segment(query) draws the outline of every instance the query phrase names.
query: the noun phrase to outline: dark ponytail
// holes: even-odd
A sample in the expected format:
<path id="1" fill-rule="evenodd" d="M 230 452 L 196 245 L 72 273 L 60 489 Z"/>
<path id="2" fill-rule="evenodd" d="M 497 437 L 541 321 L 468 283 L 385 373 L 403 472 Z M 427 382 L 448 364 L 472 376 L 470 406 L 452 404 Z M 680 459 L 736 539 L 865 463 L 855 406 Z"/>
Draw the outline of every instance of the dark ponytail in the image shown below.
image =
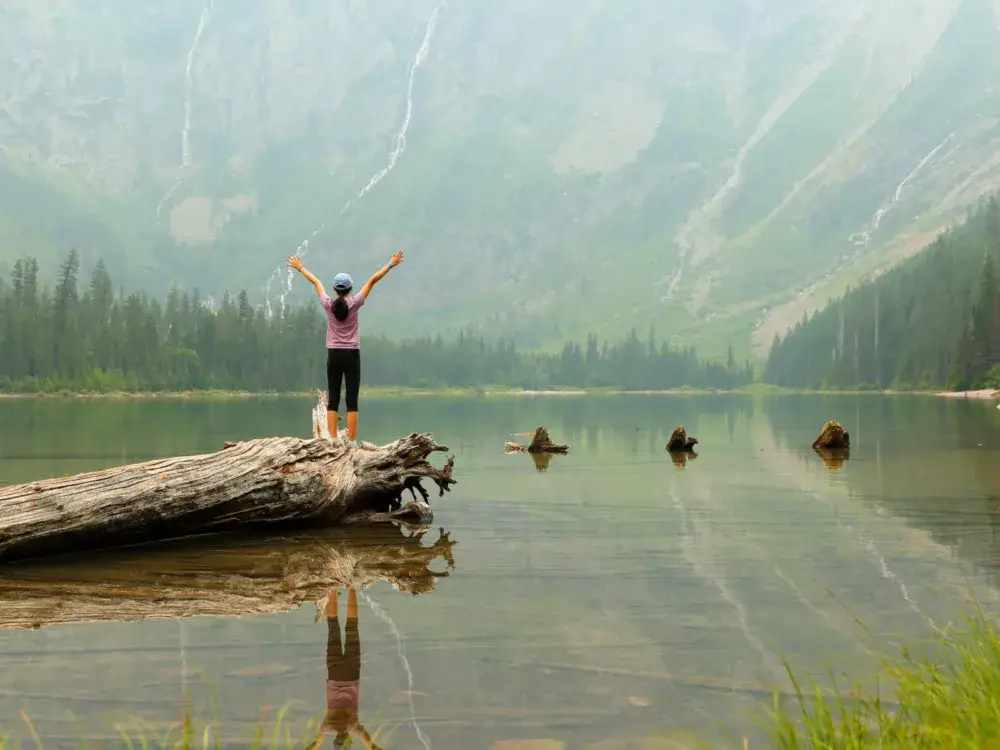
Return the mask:
<path id="1" fill-rule="evenodd" d="M 332 310 L 334 316 L 337 320 L 342 322 L 347 319 L 349 312 L 347 301 L 343 296 L 339 296 L 333 301 Z"/>

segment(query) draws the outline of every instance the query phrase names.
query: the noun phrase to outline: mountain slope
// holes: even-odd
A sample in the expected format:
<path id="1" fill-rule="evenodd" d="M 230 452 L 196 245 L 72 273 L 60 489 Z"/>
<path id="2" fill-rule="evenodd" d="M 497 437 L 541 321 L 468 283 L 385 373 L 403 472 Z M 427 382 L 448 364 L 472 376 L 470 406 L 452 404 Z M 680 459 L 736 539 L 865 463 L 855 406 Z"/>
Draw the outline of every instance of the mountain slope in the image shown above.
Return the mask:
<path id="1" fill-rule="evenodd" d="M 392 246 L 407 250 L 408 264 L 369 310 L 371 324 L 399 335 L 471 325 L 539 347 L 592 329 L 612 338 L 648 324 L 710 354 L 768 344 L 773 336 L 859 276 L 904 257 L 972 200 L 1000 184 L 1000 129 L 994 91 L 1000 69 L 1000 10 L 995 0 L 712 0 L 702 3 L 589 0 L 448 0 L 259 1 L 251 14 L 234 0 L 101 0 L 0 0 L 0 83 L 7 94 L 0 108 L 0 270 L 26 251 L 48 260 L 76 245 L 87 265 L 103 255 L 127 281 L 152 288 L 176 280 L 214 293 L 245 285 L 276 308 L 286 287 L 278 266 L 305 238 L 308 265 L 324 276 L 346 267 L 357 277 L 378 266 Z M 385 168 L 397 149 L 393 170 L 342 214 L 340 209 Z"/>
<path id="2" fill-rule="evenodd" d="M 994 197 L 941 237 L 926 252 L 868 283 L 860 285 L 774 342 L 764 372 L 764 381 L 778 385 L 809 388 L 974 387 L 996 378 L 1000 369 L 990 372 L 1000 361 L 1000 288 L 997 284 L 996 264 L 1000 261 L 1000 202 Z"/>

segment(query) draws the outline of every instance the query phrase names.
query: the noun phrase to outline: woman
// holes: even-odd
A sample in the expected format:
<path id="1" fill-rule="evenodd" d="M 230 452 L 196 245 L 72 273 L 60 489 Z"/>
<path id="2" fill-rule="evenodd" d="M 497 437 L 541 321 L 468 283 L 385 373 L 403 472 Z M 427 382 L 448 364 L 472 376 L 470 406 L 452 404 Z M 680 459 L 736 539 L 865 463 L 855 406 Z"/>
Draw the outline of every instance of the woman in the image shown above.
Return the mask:
<path id="1" fill-rule="evenodd" d="M 348 590 L 347 618 L 342 646 L 338 613 L 338 590 L 330 589 L 325 609 L 328 628 L 328 636 L 326 660 L 327 670 L 326 696 L 327 712 L 316 741 L 309 747 L 316 748 L 322 746 L 324 734 L 334 734 L 334 747 L 339 748 L 346 746 L 351 732 L 358 735 L 369 750 L 379 750 L 366 730 L 361 724 L 358 717 L 360 685 L 361 647 L 358 626 L 358 607 L 356 590 L 352 587 Z"/>
<path id="2" fill-rule="evenodd" d="M 306 269 L 298 256 L 289 256 L 287 260 L 288 266 L 300 272 L 315 288 L 328 318 L 326 340 L 327 354 L 328 406 L 328 426 L 332 438 L 338 434 L 340 395 L 342 381 L 346 381 L 346 400 L 348 431 L 348 439 L 353 442 L 357 440 L 358 418 L 358 401 L 361 371 L 358 314 L 375 284 L 403 260 L 403 252 L 396 252 L 389 263 L 373 275 L 356 295 L 349 296 L 353 286 L 352 278 L 346 273 L 337 273 L 333 283 L 336 298 L 330 298 L 319 279 Z"/>

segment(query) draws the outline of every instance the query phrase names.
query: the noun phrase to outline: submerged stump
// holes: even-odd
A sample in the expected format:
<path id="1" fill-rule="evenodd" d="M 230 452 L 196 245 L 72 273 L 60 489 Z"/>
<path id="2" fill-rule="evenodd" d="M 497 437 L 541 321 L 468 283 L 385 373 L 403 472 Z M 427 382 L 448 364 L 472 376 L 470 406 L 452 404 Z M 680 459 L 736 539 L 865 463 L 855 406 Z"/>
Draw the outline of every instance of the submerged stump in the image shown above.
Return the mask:
<path id="1" fill-rule="evenodd" d="M 824 425 L 821 433 L 812 444 L 812 449 L 818 454 L 825 465 L 831 471 L 836 471 L 843 467 L 846 461 L 850 456 L 850 436 L 837 421 L 831 420 Z"/>
<path id="2" fill-rule="evenodd" d="M 453 456 L 439 470 L 427 461 L 431 453 L 448 451 L 428 434 L 415 433 L 380 447 L 351 445 L 341 436 L 331 438 L 326 427 L 326 400 L 322 393 L 313 413 L 313 440 L 279 436 L 228 444 L 216 453 L 163 459 L 0 489 L 0 562 L 217 532 L 295 524 L 323 526 L 347 523 L 374 523 L 405 519 L 423 522 L 430 521 L 429 495 L 420 483 L 426 478 L 436 484 L 442 496 L 456 481 L 452 478 Z M 408 489 L 414 501 L 403 506 L 403 495 Z"/>
<path id="3" fill-rule="evenodd" d="M 547 428 L 540 426 L 532 433 L 518 433 L 522 436 L 531 436 L 532 440 L 527 447 L 519 443 L 509 442 L 505 443 L 505 451 L 508 453 L 521 453 L 526 452 L 532 454 L 564 454 L 568 453 L 568 446 L 563 444 L 556 444 L 551 441 Z"/>
<path id="4" fill-rule="evenodd" d="M 665 447 L 668 452 L 672 453 L 684 453 L 695 454 L 695 449 L 694 447 L 698 442 L 697 438 L 687 435 L 684 426 L 674 428 Z"/>
<path id="5" fill-rule="evenodd" d="M 831 420 L 824 425 L 820 434 L 812 444 L 813 450 L 846 450 L 850 448 L 850 436 L 838 422 Z"/>

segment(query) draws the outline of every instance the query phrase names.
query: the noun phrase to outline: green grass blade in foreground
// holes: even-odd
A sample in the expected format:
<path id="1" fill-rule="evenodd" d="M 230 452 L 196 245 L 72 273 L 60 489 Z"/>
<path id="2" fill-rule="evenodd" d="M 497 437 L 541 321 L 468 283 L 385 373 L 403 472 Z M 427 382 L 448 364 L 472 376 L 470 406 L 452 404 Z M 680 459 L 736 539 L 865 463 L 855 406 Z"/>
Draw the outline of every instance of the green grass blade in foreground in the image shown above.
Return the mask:
<path id="1" fill-rule="evenodd" d="M 897 658 L 883 661 L 884 676 L 896 685 L 896 706 L 894 712 L 883 702 L 878 685 L 874 695 L 862 691 L 859 684 L 846 696 L 838 684 L 832 697 L 813 684 L 808 695 L 786 664 L 794 687 L 795 716 L 777 694 L 767 715 L 772 746 L 786 749 L 811 748 L 815 750 L 863 750 L 870 748 L 921 750 L 925 748 L 981 749 L 1000 746 L 1000 652 L 1000 636 L 979 608 L 968 619 L 968 633 L 952 636 L 942 632 L 937 639 L 940 648 L 933 663 L 928 657 L 917 658 L 904 646 Z"/>

